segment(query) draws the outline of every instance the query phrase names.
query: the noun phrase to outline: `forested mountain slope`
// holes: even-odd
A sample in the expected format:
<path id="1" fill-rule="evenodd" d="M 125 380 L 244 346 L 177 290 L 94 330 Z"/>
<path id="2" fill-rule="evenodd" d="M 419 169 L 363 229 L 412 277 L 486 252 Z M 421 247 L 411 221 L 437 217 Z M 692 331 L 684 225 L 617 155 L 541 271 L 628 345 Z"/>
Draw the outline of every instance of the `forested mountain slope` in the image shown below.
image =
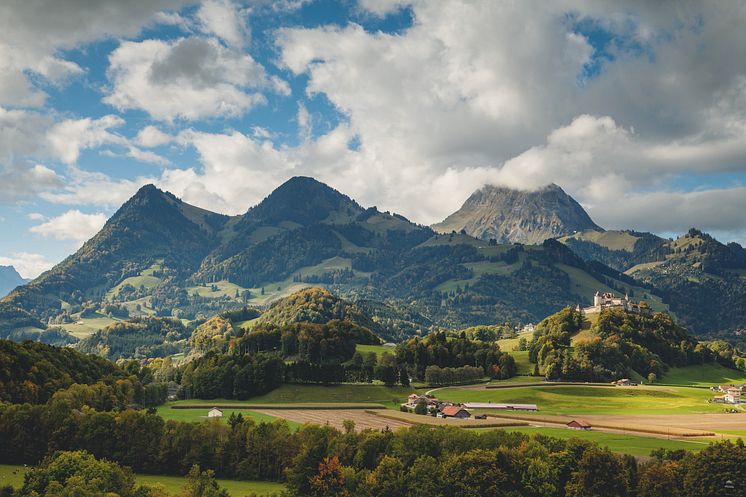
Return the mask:
<path id="1" fill-rule="evenodd" d="M 146 186 L 119 209 L 102 230 L 72 256 L 0 302 L 0 332 L 5 336 L 20 327 L 32 330 L 57 325 L 82 338 L 106 326 L 132 318 L 169 317 L 200 321 L 228 309 L 248 306 L 266 308 L 274 301 L 310 285 L 325 287 L 359 307 L 364 307 L 375 322 L 371 329 L 387 339 L 396 340 L 437 327 L 457 328 L 499 322 L 535 322 L 567 305 L 588 304 L 595 290 L 627 292 L 659 309 L 667 308 L 649 288 L 602 264 L 585 262 L 564 246 L 551 240 L 537 246 L 500 244 L 457 233 L 438 234 L 399 215 L 362 207 L 345 195 L 309 177 L 292 178 L 243 215 L 229 218 L 194 207 L 152 186 Z"/>

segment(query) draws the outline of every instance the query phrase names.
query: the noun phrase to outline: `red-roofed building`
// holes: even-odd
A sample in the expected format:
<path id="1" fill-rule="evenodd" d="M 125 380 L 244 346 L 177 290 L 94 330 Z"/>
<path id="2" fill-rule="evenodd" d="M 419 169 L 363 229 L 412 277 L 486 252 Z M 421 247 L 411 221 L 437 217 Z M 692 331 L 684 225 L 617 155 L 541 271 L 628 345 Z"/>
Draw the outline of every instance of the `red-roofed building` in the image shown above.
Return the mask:
<path id="1" fill-rule="evenodd" d="M 465 409 L 459 406 L 448 406 L 443 408 L 441 412 L 444 417 L 453 417 L 461 419 L 467 419 L 471 417 L 471 414 Z"/>
<path id="2" fill-rule="evenodd" d="M 568 428 L 580 430 L 591 430 L 592 427 L 591 424 L 586 421 L 582 420 L 573 420 L 566 424 Z"/>

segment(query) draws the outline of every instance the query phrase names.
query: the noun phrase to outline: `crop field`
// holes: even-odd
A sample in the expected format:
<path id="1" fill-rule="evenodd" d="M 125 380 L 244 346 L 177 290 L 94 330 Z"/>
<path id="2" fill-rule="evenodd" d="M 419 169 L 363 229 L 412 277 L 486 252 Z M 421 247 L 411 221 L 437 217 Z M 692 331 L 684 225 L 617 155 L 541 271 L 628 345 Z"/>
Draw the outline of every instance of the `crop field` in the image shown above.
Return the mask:
<path id="1" fill-rule="evenodd" d="M 273 482 L 251 481 L 245 481 L 218 479 L 217 481 L 221 488 L 225 488 L 232 497 L 243 497 L 251 493 L 259 495 L 268 495 L 282 492 L 285 488 L 283 484 Z M 154 475 L 136 474 L 136 480 L 138 484 L 151 486 L 160 485 L 171 495 L 178 495 L 184 487 L 186 477 L 178 476 Z M 8 465 L 0 465 L 0 487 L 9 485 L 17 489 L 23 485 L 26 468 L 22 466 Z"/>
<path id="2" fill-rule="evenodd" d="M 620 414 L 624 415 L 637 414 L 667 414 L 719 413 L 723 411 L 723 405 L 706 403 L 713 395 L 709 390 L 697 388 L 657 386 L 619 387 L 591 386 L 548 386 L 522 387 L 499 389 L 473 389 L 451 388 L 439 390 L 438 395 L 440 399 L 457 402 L 530 403 L 537 404 L 541 412 L 547 414 Z"/>
<path id="3" fill-rule="evenodd" d="M 523 433 L 528 435 L 541 434 L 562 439 L 568 439 L 575 438 L 595 442 L 602 446 L 608 447 L 611 451 L 638 456 L 649 456 L 652 450 L 661 448 L 669 450 L 683 449 L 697 452 L 708 446 L 708 441 L 667 439 L 593 431 L 581 431 L 562 428 L 540 427 L 509 427 L 504 430 Z"/>
<path id="4" fill-rule="evenodd" d="M 481 428 L 494 427 L 517 426 L 525 426 L 529 423 L 520 420 L 500 419 L 475 419 L 439 418 L 427 415 L 418 415 L 418 414 L 387 410 L 385 411 L 371 411 L 372 414 L 380 418 L 399 421 L 414 425 L 443 426 L 455 426 L 463 428 Z"/>
<path id="5" fill-rule="evenodd" d="M 313 423 L 332 426 L 343 431 L 343 421 L 348 420 L 354 421 L 356 429 L 360 430 L 368 428 L 379 430 L 387 428 L 393 430 L 403 427 L 407 427 L 412 424 L 403 420 L 377 416 L 374 412 L 361 409 L 355 409 L 347 410 L 343 409 L 331 410 L 299 409 L 266 409 L 259 412 L 270 416 L 282 418 L 299 425 L 306 423 Z M 383 410 L 393 413 L 398 411 Z"/>

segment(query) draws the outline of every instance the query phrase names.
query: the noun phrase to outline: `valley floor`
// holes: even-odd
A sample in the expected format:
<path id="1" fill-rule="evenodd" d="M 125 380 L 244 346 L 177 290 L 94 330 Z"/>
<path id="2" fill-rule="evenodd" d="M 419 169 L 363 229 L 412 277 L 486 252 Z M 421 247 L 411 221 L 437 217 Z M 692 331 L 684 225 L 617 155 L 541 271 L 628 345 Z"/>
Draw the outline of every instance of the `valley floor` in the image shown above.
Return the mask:
<path id="1" fill-rule="evenodd" d="M 508 388 L 489 388 L 483 385 L 430 389 L 440 399 L 454 402 L 535 403 L 539 405 L 539 413 L 509 413 L 492 410 L 486 412 L 491 416 L 479 424 L 472 420 L 441 419 L 412 415 L 400 415 L 397 408 L 411 392 L 424 393 L 425 389 L 386 387 L 382 385 L 285 385 L 266 395 L 243 402 L 223 399 L 172 402 L 159 408 L 159 414 L 167 419 L 200 421 L 206 419 L 207 411 L 214 406 L 224 406 L 222 422 L 233 412 L 261 421 L 286 420 L 293 430 L 308 422 L 330 425 L 342 429 L 344 419 L 354 420 L 357 429 L 394 429 L 421 423 L 463 426 L 479 430 L 502 429 L 530 434 L 539 433 L 560 438 L 578 438 L 592 440 L 617 452 L 646 457 L 655 448 L 699 451 L 711 442 L 723 438 L 746 437 L 746 412 L 724 414 L 724 405 L 708 403 L 714 392 L 700 386 L 681 386 L 659 385 L 631 387 L 618 387 L 581 384 L 557 385 L 537 382 L 527 386 L 513 379 L 493 386 L 503 386 Z M 565 428 L 564 423 L 577 418 L 589 421 L 595 427 L 590 431 L 578 431 Z M 691 371 L 677 371 L 672 377 L 683 381 L 691 375 Z M 500 426 L 513 423 L 524 426 Z M 714 375 L 721 371 L 709 371 Z"/>

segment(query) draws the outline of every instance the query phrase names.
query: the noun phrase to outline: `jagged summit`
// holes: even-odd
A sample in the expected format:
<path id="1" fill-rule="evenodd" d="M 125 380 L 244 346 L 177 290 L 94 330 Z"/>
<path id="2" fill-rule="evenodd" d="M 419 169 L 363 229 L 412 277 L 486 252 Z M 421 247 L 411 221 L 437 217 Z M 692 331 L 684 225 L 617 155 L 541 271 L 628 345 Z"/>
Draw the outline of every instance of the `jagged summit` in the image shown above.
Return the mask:
<path id="1" fill-rule="evenodd" d="M 486 240 L 495 239 L 500 243 L 513 242 L 529 244 L 538 244 L 547 239 L 585 230 L 604 231 L 594 223 L 582 207 L 558 185 L 552 183 L 533 191 L 523 191 L 500 186 L 486 185 L 472 194 L 458 211 L 432 227 L 437 231 L 444 233 L 463 230 L 469 235 Z"/>

